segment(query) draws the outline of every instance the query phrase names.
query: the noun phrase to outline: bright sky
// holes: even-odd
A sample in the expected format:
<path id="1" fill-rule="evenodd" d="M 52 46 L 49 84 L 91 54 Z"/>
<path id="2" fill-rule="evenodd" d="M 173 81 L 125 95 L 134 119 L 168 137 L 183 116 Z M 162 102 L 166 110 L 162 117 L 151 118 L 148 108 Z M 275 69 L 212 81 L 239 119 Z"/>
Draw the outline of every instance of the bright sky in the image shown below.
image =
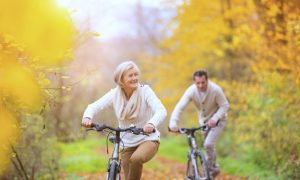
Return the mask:
<path id="1" fill-rule="evenodd" d="M 102 40 L 108 39 L 114 37 L 119 36 L 122 34 L 129 34 L 132 27 L 132 18 L 134 18 L 134 8 L 138 2 L 144 7 L 152 7 L 161 9 L 166 8 L 174 8 L 182 2 L 182 0 L 56 0 L 60 6 L 65 7 L 71 12 L 72 18 L 78 27 L 97 32 L 99 33 Z"/>

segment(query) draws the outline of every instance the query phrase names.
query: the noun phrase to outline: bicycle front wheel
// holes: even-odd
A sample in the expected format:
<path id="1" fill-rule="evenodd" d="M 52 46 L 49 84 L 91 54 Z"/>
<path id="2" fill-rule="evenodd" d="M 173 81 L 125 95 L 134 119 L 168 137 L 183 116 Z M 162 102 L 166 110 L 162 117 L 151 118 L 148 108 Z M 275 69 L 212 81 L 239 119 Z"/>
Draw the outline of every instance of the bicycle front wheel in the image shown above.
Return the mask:
<path id="1" fill-rule="evenodd" d="M 119 170 L 119 166 L 118 166 L 117 162 L 113 161 L 112 162 L 110 165 L 107 179 L 110 180 L 119 180 L 120 178 Z"/>
<path id="2" fill-rule="evenodd" d="M 209 171 L 206 159 L 203 153 L 199 150 L 197 152 L 196 158 L 197 170 L 199 177 L 199 178 L 196 179 L 211 180 Z"/>

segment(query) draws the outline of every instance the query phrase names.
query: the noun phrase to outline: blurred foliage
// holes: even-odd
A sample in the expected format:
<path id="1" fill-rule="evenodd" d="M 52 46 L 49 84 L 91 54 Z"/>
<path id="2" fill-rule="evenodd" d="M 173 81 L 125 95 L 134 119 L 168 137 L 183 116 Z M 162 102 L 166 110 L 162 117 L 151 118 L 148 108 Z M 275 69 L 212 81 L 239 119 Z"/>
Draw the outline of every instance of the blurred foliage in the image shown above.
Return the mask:
<path id="1" fill-rule="evenodd" d="M 102 173 L 106 172 L 107 162 L 111 154 L 104 156 L 106 147 L 106 138 L 92 135 L 88 135 L 88 140 L 83 140 L 74 142 L 69 144 L 61 143 L 58 144 L 58 148 L 61 153 L 61 157 L 59 161 L 60 171 L 66 173 L 91 173 L 102 172 Z M 109 147 L 109 152 L 113 151 L 111 144 Z"/>
<path id="2" fill-rule="evenodd" d="M 1 144 L 0 151 L 0 163 L 1 161 L 0 168 L 0 172 L 4 172 L 9 163 L 9 157 L 12 155 L 10 150 L 10 146 L 11 144 L 16 142 L 16 138 L 18 137 L 18 128 L 17 121 L 13 114 L 6 109 L 0 104 L 0 124 L 6 128 L 1 128 L 0 135 L 0 140 Z"/>
<path id="3" fill-rule="evenodd" d="M 159 46 L 162 53 L 152 59 L 144 68 L 153 70 L 146 76 L 153 80 L 155 88 L 162 98 L 170 113 L 184 91 L 192 83 L 191 76 L 196 69 L 207 69 L 211 79 L 222 86 L 230 102 L 231 106 L 229 113 L 228 125 L 219 142 L 220 155 L 241 159 L 242 153 L 247 153 L 244 146 L 250 144 L 260 158 L 256 158 L 254 162 L 262 167 L 268 168 L 282 177 L 296 179 L 300 177 L 300 161 L 299 157 L 300 151 L 300 134 L 298 130 L 300 126 L 298 108 L 300 104 L 299 95 L 300 60 L 299 53 L 299 25 L 300 3 L 294 0 L 257 0 L 247 1 L 234 0 L 216 1 L 190 0 L 184 2 L 177 10 L 177 15 L 170 24 L 169 28 L 172 29 L 172 35 L 162 40 Z M 192 109 L 188 109 L 183 119 L 193 119 L 187 117 Z"/>
<path id="4" fill-rule="evenodd" d="M 33 61 L 45 64 L 56 64 L 65 59 L 66 55 L 68 55 L 70 48 L 73 44 L 73 39 L 71 38 L 74 33 L 74 28 L 67 11 L 64 9 L 57 7 L 56 1 L 52 0 L 38 1 L 40 0 L 26 0 L 22 1 L 14 0 L 9 1 L 1 0 L 0 5 L 1 9 L 0 14 L 0 31 L 6 39 L 11 41 L 16 44 L 19 50 L 26 51 L 26 54 L 34 58 L 30 59 Z"/>
<path id="5" fill-rule="evenodd" d="M 47 76 L 47 73 L 52 72 L 55 65 L 60 65 L 65 60 L 70 58 L 71 49 L 74 43 L 75 30 L 66 10 L 57 7 L 56 2 L 52 0 L 28 0 L 20 1 L 14 0 L 10 1 L 0 0 L 0 112 L 1 131 L 0 136 L 0 176 L 4 174 L 7 179 L 13 179 L 17 177 L 26 179 L 38 177 L 49 178 L 55 178 L 55 165 L 56 153 L 49 147 L 56 141 L 49 131 L 54 129 L 45 129 L 45 112 L 50 110 L 47 105 L 49 93 L 44 90 L 50 86 L 50 81 Z M 7 170 L 10 159 L 12 160 L 11 168 Z"/>

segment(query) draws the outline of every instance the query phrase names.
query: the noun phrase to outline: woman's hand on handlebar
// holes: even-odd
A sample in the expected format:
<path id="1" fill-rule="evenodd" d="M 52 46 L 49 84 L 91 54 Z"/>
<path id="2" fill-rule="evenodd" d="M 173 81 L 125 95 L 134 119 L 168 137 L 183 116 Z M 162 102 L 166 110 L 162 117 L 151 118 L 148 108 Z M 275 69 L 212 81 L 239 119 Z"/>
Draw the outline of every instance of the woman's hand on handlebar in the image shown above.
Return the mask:
<path id="1" fill-rule="evenodd" d="M 155 132 L 155 126 L 153 124 L 149 123 L 147 124 L 143 127 L 144 134 L 146 134 L 147 135 L 152 133 Z"/>
<path id="2" fill-rule="evenodd" d="M 92 120 L 90 118 L 86 117 L 85 116 L 82 120 L 82 126 L 87 127 L 91 127 L 92 123 Z"/>

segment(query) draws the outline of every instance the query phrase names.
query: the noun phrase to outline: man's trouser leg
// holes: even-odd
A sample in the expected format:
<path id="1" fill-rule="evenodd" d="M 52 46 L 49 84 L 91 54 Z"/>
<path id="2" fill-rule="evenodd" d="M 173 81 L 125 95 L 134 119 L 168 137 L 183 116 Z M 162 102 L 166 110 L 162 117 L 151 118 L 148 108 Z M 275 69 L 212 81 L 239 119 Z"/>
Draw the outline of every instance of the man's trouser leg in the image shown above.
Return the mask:
<path id="1" fill-rule="evenodd" d="M 218 126 L 215 127 L 210 129 L 205 136 L 204 147 L 206 151 L 206 157 L 208 166 L 210 170 L 214 170 L 214 169 L 218 168 L 216 164 L 216 151 L 215 147 L 216 141 L 219 136 L 223 130 L 225 126 L 226 122 L 227 121 L 220 121 L 218 125 Z"/>

